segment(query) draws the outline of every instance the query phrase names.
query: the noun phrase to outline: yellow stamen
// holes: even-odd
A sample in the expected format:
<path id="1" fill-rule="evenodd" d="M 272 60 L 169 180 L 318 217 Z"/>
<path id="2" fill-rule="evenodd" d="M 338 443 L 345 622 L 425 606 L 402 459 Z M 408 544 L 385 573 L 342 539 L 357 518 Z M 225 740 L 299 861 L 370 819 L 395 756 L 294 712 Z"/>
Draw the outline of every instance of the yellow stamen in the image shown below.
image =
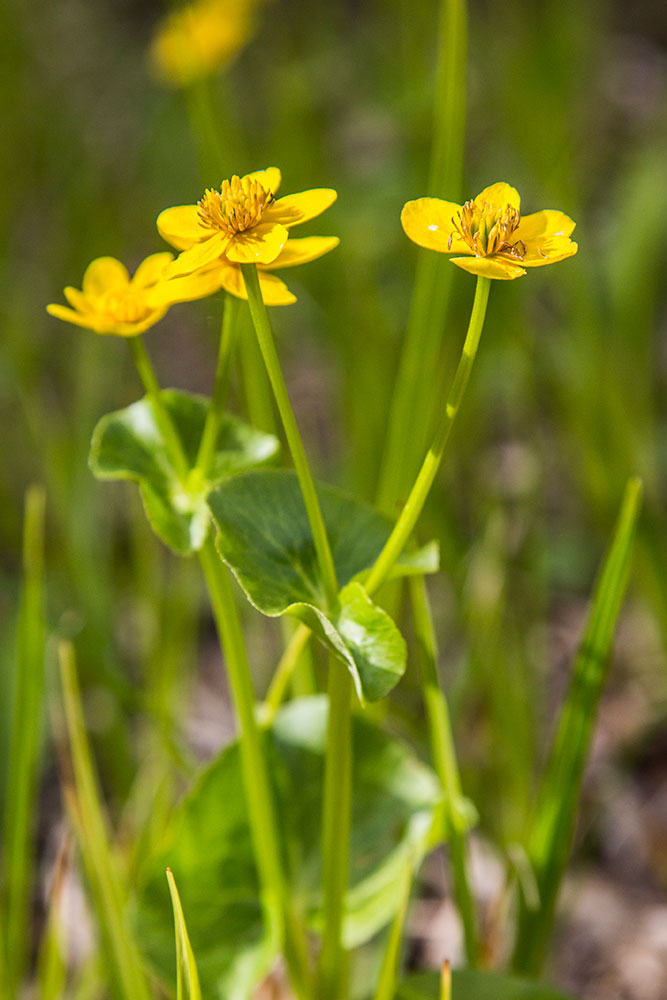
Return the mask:
<path id="1" fill-rule="evenodd" d="M 260 221 L 265 209 L 273 200 L 273 194 L 262 186 L 256 179 L 244 178 L 234 175 L 232 179 L 223 181 L 220 190 L 206 189 L 203 197 L 198 203 L 200 224 L 206 228 L 221 231 L 229 237 L 252 228 Z"/>
<path id="2" fill-rule="evenodd" d="M 147 317 L 151 310 L 139 296 L 129 287 L 122 290 L 116 290 L 109 292 L 101 298 L 98 308 L 107 318 L 120 323 L 136 323 Z"/>
<path id="3" fill-rule="evenodd" d="M 497 256 L 509 257 L 514 260 L 522 260 L 526 253 L 525 244 L 520 240 L 511 243 L 511 238 L 520 221 L 520 212 L 509 204 L 502 208 L 485 202 L 481 204 L 474 201 L 467 201 L 452 221 L 456 232 L 451 235 L 447 249 L 451 249 L 452 238 L 463 240 L 476 256 L 484 257 Z"/>

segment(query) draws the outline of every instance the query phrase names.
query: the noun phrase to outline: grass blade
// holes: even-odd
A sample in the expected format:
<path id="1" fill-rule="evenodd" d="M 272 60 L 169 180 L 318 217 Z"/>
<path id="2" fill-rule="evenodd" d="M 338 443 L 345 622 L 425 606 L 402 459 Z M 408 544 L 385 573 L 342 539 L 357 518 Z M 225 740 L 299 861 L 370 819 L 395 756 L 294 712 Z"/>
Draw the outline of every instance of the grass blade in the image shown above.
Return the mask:
<path id="1" fill-rule="evenodd" d="M 521 898 L 514 966 L 519 971 L 533 975 L 539 971 L 550 935 L 559 887 L 569 855 L 576 817 L 581 782 L 593 731 L 598 703 L 606 681 L 615 625 L 625 592 L 642 489 L 641 481 L 635 478 L 628 482 L 611 544 L 596 586 L 587 626 L 575 663 L 569 691 L 561 713 L 537 802 L 534 824 L 529 837 L 528 855 L 534 870 L 540 899 L 539 911 L 531 910 Z"/>
<path id="2" fill-rule="evenodd" d="M 108 955 L 111 974 L 117 988 L 117 995 L 125 1000 L 151 1000 L 151 992 L 143 971 L 139 952 L 126 925 L 124 914 L 124 893 L 110 845 L 100 796 L 85 728 L 72 643 L 62 642 L 60 646 L 60 665 L 64 704 L 72 766 L 74 788 L 65 789 L 69 815 L 75 830 L 84 861 L 95 902 L 95 910 L 99 919 L 105 950 Z"/>
<path id="3" fill-rule="evenodd" d="M 174 912 L 177 960 L 177 1000 L 183 1000 L 183 980 L 187 982 L 189 1000 L 201 1000 L 202 996 L 194 954 L 190 942 L 184 915 L 177 887 L 171 870 L 167 869 L 166 873 Z"/>
<path id="4" fill-rule="evenodd" d="M 42 734 L 42 708 L 44 684 L 44 660 L 45 628 L 43 604 L 45 491 L 40 486 L 33 486 L 26 493 L 23 547 L 24 578 L 19 615 L 5 820 L 5 848 L 6 961 L 4 986 L 8 996 L 17 995 L 26 960 L 31 889 L 31 868 L 36 790 Z"/>

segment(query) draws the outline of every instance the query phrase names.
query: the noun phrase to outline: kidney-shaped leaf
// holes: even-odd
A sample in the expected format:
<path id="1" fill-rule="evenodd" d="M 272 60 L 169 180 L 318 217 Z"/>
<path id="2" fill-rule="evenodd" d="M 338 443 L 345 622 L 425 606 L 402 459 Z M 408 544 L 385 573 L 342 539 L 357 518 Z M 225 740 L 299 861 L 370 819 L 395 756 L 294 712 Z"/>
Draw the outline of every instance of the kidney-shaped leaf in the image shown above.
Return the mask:
<path id="1" fill-rule="evenodd" d="M 473 970 L 454 970 L 452 977 L 452 1000 L 574 1000 L 571 996 L 565 994 L 541 983 L 504 976 L 496 973 Z M 396 996 L 396 1000 L 440 1000 L 440 975 L 436 971 L 412 975 L 401 983 Z"/>
<path id="2" fill-rule="evenodd" d="M 126 408 L 106 415 L 98 422 L 92 437 L 89 465 L 99 479 L 127 479 L 138 483 L 147 515 L 154 530 L 162 540 L 179 554 L 189 554 L 201 547 L 206 536 L 210 517 L 205 497 L 214 485 L 235 474 L 268 461 L 278 452 L 279 443 L 275 437 L 258 431 L 229 414 L 224 416 L 219 429 L 211 471 L 206 479 L 194 471 L 186 484 L 179 482 L 149 399 L 145 397 Z M 163 390 L 160 395 L 180 440 L 189 466 L 194 467 L 208 409 L 208 399 L 176 390 Z"/>
<path id="3" fill-rule="evenodd" d="M 238 745 L 230 745 L 206 770 L 174 813 L 159 849 L 145 862 L 136 923 L 142 948 L 167 981 L 173 969 L 173 927 L 164 871 L 169 866 L 176 877 L 205 997 L 239 1000 L 249 995 L 277 955 L 278 943 L 264 923 L 246 813 Z M 369 939 L 393 917 L 400 900 L 399 884 L 407 862 L 421 859 L 439 793 L 437 778 L 406 747 L 363 718 L 353 718 L 354 784 L 353 788 L 350 881 L 344 921 L 345 944 L 351 948 Z M 316 930 L 320 924 L 320 825 L 327 718 L 327 699 L 320 696 L 293 701 L 279 711 L 266 738 L 294 906 Z"/>
<path id="4" fill-rule="evenodd" d="M 405 668 L 405 644 L 389 615 L 371 601 L 359 580 L 374 562 L 391 531 L 391 523 L 374 509 L 330 487 L 318 486 L 318 495 L 341 591 L 335 608 L 327 610 L 310 528 L 296 473 L 286 470 L 255 470 L 224 483 L 210 494 L 208 502 L 218 529 L 217 546 L 222 557 L 232 569 L 252 604 L 269 617 L 288 614 L 303 620 L 343 660 L 352 674 L 360 699 L 376 700 L 386 695 L 397 682 Z M 403 555 L 397 567 L 398 573 L 424 572 L 437 568 L 437 549 L 431 547 Z"/>

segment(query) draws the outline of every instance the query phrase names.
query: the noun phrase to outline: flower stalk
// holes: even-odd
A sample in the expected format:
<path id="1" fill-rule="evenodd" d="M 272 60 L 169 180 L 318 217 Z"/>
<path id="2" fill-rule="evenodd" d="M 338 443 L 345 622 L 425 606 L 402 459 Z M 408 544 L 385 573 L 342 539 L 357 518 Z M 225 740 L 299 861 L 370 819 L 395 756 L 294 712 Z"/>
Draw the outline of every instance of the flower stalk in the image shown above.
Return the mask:
<path id="1" fill-rule="evenodd" d="M 226 294 L 224 304 L 222 325 L 213 391 L 200 444 L 196 462 L 196 466 L 206 479 L 214 458 L 217 438 L 225 409 L 225 404 L 229 387 L 231 357 L 236 340 L 239 301 L 231 296 Z"/>

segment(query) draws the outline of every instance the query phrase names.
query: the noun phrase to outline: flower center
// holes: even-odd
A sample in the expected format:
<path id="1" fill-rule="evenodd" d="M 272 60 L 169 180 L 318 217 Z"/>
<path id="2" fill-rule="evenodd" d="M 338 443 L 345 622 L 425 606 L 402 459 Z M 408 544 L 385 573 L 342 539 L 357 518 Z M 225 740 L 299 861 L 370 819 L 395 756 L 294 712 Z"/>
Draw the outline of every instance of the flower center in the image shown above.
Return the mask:
<path id="1" fill-rule="evenodd" d="M 255 178 L 233 176 L 231 180 L 223 180 L 220 190 L 206 189 L 203 197 L 198 203 L 200 225 L 208 229 L 216 230 L 232 236 L 250 229 L 260 221 L 265 209 L 273 200 L 273 194 L 262 186 Z"/>
<path id="2" fill-rule="evenodd" d="M 129 286 L 124 289 L 107 292 L 100 301 L 100 311 L 114 322 L 127 323 L 135 323 L 144 319 L 150 314 L 151 310 L 146 304 L 142 296 L 135 291 Z"/>
<path id="3" fill-rule="evenodd" d="M 499 255 L 522 261 L 527 250 L 523 241 L 519 240 L 512 242 L 511 238 L 520 221 L 520 214 L 517 209 L 509 205 L 501 207 L 484 202 L 480 204 L 474 201 L 467 201 L 452 221 L 456 231 L 450 237 L 448 246 L 450 250 L 453 237 L 463 240 L 470 248 L 476 256 L 487 257 Z"/>

